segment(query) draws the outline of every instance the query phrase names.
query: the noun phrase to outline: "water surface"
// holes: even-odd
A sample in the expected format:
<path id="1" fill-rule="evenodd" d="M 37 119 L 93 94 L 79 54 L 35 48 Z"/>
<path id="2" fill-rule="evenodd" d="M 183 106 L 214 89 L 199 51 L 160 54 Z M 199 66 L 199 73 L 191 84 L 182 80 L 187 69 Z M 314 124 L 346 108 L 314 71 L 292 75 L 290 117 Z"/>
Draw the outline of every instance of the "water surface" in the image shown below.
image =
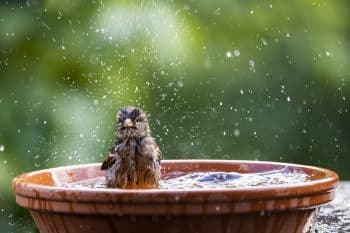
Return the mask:
<path id="1" fill-rule="evenodd" d="M 306 182 L 308 181 L 308 175 L 300 171 L 296 171 L 285 169 L 259 173 L 252 173 L 244 174 L 233 172 L 194 172 L 183 175 L 184 174 L 171 173 L 166 175 L 168 176 L 162 179 L 159 184 L 159 189 L 210 189 L 233 188 L 276 185 L 291 184 Z M 106 188 L 105 182 L 105 178 L 101 176 L 91 179 L 70 183 L 60 183 L 55 185 L 62 187 L 79 188 L 88 188 L 101 189 Z"/>

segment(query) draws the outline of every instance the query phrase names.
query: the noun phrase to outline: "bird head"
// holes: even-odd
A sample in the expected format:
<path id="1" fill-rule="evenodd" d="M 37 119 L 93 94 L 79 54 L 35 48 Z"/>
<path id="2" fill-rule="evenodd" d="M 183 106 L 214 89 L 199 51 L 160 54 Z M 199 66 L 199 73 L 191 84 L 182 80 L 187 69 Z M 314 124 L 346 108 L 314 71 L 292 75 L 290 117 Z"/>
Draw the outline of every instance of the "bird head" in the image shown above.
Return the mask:
<path id="1" fill-rule="evenodd" d="M 149 136 L 150 132 L 150 131 L 147 119 L 146 113 L 141 110 L 141 109 L 130 106 L 125 107 L 121 108 L 117 115 L 116 137 L 119 139 L 123 140 L 131 138 L 137 138 L 135 139 L 146 137 L 144 136 Z"/>

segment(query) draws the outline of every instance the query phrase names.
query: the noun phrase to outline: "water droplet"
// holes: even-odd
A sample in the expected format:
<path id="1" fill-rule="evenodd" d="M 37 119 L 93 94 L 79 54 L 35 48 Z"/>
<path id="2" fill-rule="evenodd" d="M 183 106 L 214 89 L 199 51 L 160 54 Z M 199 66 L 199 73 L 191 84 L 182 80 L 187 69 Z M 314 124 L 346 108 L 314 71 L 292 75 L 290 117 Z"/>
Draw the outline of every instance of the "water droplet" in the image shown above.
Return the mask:
<path id="1" fill-rule="evenodd" d="M 254 68 L 255 64 L 254 60 L 249 60 L 249 65 L 253 68 Z"/>
<path id="2" fill-rule="evenodd" d="M 4 145 L 0 145 L 0 152 L 4 152 L 5 150 L 5 146 Z"/>
<path id="3" fill-rule="evenodd" d="M 306 128 L 305 130 L 304 128 L 302 131 L 303 134 L 306 134 L 307 132 Z"/>
<path id="4" fill-rule="evenodd" d="M 254 60 L 250 59 L 252 60 L 249 60 L 249 62 L 250 70 L 255 71 L 255 64 Z"/>
<path id="5" fill-rule="evenodd" d="M 240 89 L 240 94 L 242 94 L 243 96 L 244 93 L 243 89 Z"/>
<path id="6" fill-rule="evenodd" d="M 219 103 L 221 107 L 223 104 L 222 102 Z"/>
<path id="7" fill-rule="evenodd" d="M 262 37 L 261 39 L 260 39 L 264 46 L 267 46 L 268 43 L 267 43 L 266 39 Z"/>
<path id="8" fill-rule="evenodd" d="M 184 86 L 184 85 L 183 81 L 179 80 L 181 81 L 178 81 L 178 87 L 180 87 L 180 88 Z"/>
<path id="9" fill-rule="evenodd" d="M 79 136 L 81 137 L 79 138 L 82 138 L 84 137 L 84 134 L 82 133 L 81 132 Z"/>
<path id="10" fill-rule="evenodd" d="M 254 11 L 252 10 L 250 10 L 250 14 L 254 14 Z"/>
<path id="11" fill-rule="evenodd" d="M 62 50 L 65 50 L 65 46 L 63 45 L 61 46 Z"/>
<path id="12" fill-rule="evenodd" d="M 325 52 L 326 56 L 328 56 L 328 57 L 332 54 L 328 51 Z"/>
<path id="13" fill-rule="evenodd" d="M 290 38 L 290 33 L 288 33 L 290 32 L 286 33 L 286 37 L 289 38 Z"/>
<path id="14" fill-rule="evenodd" d="M 45 121 L 42 122 L 46 125 L 47 123 L 46 119 Z"/>
<path id="15" fill-rule="evenodd" d="M 165 100 L 165 99 L 167 95 L 168 94 L 163 93 L 162 95 L 161 93 L 161 100 Z"/>
<path id="16" fill-rule="evenodd" d="M 97 105 L 99 102 L 96 98 L 93 102 L 94 105 Z"/>
<path id="17" fill-rule="evenodd" d="M 226 57 L 231 58 L 232 57 L 232 53 L 229 51 L 226 52 Z"/>
<path id="18" fill-rule="evenodd" d="M 238 129 L 234 129 L 234 133 L 233 131 L 235 137 L 241 136 L 240 135 L 240 130 Z"/>
<path id="19" fill-rule="evenodd" d="M 292 99 L 288 96 L 287 98 L 287 102 L 290 102 L 291 100 Z"/>
<path id="20" fill-rule="evenodd" d="M 241 56 L 240 55 L 240 51 L 238 49 L 234 49 L 233 52 L 233 54 L 237 57 Z"/>
<path id="21" fill-rule="evenodd" d="M 223 136 L 226 136 L 226 131 L 224 131 L 223 134 Z"/>

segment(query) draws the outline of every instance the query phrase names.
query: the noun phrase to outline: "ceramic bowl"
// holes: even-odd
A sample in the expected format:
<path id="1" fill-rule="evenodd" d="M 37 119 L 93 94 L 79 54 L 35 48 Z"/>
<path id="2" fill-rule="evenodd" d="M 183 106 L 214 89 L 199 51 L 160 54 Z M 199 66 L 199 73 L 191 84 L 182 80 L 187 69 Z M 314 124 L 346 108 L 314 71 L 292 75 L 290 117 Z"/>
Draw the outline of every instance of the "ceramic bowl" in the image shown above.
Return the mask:
<path id="1" fill-rule="evenodd" d="M 129 190 L 62 187 L 57 184 L 77 182 L 104 176 L 104 172 L 100 170 L 100 164 L 88 164 L 55 168 L 31 172 L 16 177 L 13 182 L 13 187 L 16 197 L 16 202 L 21 206 L 29 210 L 38 228 L 41 233 L 76 233 L 80 232 L 103 233 L 137 233 L 141 232 L 162 233 L 253 233 L 304 233 L 309 230 L 319 206 L 332 200 L 338 181 L 337 174 L 329 170 L 316 167 L 292 164 L 269 162 L 222 160 L 164 160 L 162 164 L 162 178 L 195 172 L 235 172 L 247 174 L 275 171 L 281 169 L 291 172 L 301 172 L 308 175 L 307 181 L 294 184 L 279 184 L 263 186 L 203 189 L 137 189 Z"/>

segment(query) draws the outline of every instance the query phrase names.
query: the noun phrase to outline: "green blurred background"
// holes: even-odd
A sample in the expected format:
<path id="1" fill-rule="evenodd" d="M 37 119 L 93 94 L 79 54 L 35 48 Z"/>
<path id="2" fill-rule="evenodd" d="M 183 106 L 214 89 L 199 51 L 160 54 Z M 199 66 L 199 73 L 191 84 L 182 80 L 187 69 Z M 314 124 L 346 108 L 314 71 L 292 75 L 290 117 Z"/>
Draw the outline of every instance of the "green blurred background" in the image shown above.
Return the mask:
<path id="1" fill-rule="evenodd" d="M 165 158 L 206 159 L 242 159 L 284 161 L 328 167 L 338 172 L 342 179 L 350 179 L 349 143 L 350 139 L 349 109 L 350 87 L 350 3 L 344 0 L 306 1 L 301 0 L 289 2 L 272 0 L 180 1 L 122 1 L 100 0 L 89 1 L 77 0 L 29 0 L 0 2 L 0 232 L 36 232 L 29 214 L 15 204 L 11 188 L 11 179 L 23 172 L 62 165 L 100 162 L 113 142 L 114 121 L 117 110 L 124 105 L 138 105 L 150 114 L 150 122 L 153 133 L 163 152 Z"/>

